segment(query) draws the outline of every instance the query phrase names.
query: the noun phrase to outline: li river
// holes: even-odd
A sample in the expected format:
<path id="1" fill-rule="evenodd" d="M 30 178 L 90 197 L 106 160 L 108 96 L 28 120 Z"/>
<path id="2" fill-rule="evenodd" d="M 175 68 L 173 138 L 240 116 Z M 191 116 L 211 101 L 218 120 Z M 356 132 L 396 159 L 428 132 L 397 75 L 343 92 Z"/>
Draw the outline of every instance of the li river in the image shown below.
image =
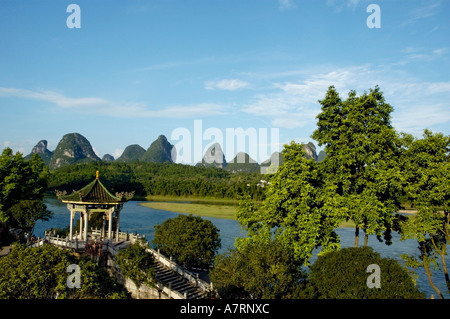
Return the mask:
<path id="1" fill-rule="evenodd" d="M 154 226 L 165 221 L 166 219 L 176 217 L 179 213 L 154 209 L 147 207 L 141 206 L 142 201 L 131 201 L 125 204 L 120 214 L 120 227 L 121 231 L 132 233 L 137 233 L 145 236 L 150 244 L 154 235 Z M 393 233 L 393 244 L 388 246 L 383 243 L 378 242 L 375 236 L 370 236 L 368 244 L 383 257 L 388 257 L 396 259 L 403 263 L 400 257 L 403 254 L 418 255 L 417 242 L 413 240 L 400 241 L 400 237 L 398 233 Z M 52 228 L 66 228 L 69 224 L 69 212 L 64 204 L 55 198 L 46 198 L 45 201 L 48 209 L 54 213 L 53 218 L 46 222 L 38 221 L 35 228 L 34 234 L 38 237 L 43 237 L 45 230 Z M 246 236 L 236 220 L 204 217 L 203 218 L 211 221 L 220 231 L 220 235 L 222 246 L 219 253 L 223 253 L 228 249 L 234 247 L 235 238 Z M 439 298 L 436 293 L 430 286 L 426 276 L 422 268 L 416 270 L 417 278 L 417 283 L 421 291 L 425 292 L 428 298 L 433 294 L 435 298 Z M 340 228 L 336 231 L 340 235 L 341 247 L 352 247 L 354 244 L 354 228 Z M 443 294 L 446 299 L 450 298 L 450 293 L 447 292 L 443 273 L 440 266 L 438 270 L 433 270 L 433 280 Z M 361 235 L 360 241 L 364 240 L 364 234 Z M 450 265 L 449 258 L 446 258 L 447 264 Z M 316 255 L 310 261 L 314 262 Z"/>

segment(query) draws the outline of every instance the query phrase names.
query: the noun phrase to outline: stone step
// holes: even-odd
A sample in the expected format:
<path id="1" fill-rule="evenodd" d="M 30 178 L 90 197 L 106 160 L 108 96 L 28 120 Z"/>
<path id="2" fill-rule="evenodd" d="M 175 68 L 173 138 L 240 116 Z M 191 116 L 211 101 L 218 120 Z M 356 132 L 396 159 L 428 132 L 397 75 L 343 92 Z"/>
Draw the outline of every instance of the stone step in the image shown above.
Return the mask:
<path id="1" fill-rule="evenodd" d="M 161 282 L 166 286 L 171 288 L 171 290 L 176 291 L 182 295 L 186 294 L 188 299 L 201 299 L 206 297 L 206 293 L 185 279 L 179 274 L 158 262 L 155 266 L 157 280 Z"/>

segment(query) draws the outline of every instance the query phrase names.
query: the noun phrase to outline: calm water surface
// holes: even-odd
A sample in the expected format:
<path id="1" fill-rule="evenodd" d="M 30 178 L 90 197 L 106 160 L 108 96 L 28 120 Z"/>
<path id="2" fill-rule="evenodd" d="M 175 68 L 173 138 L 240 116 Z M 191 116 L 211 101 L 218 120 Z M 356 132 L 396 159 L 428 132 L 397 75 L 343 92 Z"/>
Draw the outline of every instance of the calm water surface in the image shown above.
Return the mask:
<path id="1" fill-rule="evenodd" d="M 121 231 L 145 235 L 147 241 L 151 243 L 154 235 L 154 226 L 165 221 L 166 219 L 176 217 L 179 213 L 154 209 L 147 207 L 141 206 L 142 201 L 130 201 L 124 205 L 120 215 L 120 227 Z M 388 246 L 383 243 L 378 242 L 375 236 L 370 236 L 368 244 L 383 257 L 388 257 L 398 259 L 402 264 L 403 262 L 399 256 L 403 254 L 411 254 L 418 255 L 417 242 L 413 240 L 400 241 L 400 237 L 397 233 L 393 233 L 393 244 Z M 38 221 L 36 225 L 34 234 L 39 237 L 43 237 L 45 230 L 52 228 L 66 228 L 69 224 L 69 212 L 64 204 L 55 198 L 46 198 L 45 202 L 49 210 L 53 212 L 54 216 L 50 221 L 46 222 Z M 235 238 L 245 236 L 245 232 L 242 231 L 237 221 L 224 219 L 203 217 L 211 221 L 220 231 L 220 235 L 222 246 L 218 253 L 223 253 L 228 249 L 234 247 Z M 429 286 L 427 278 L 422 268 L 415 270 L 418 276 L 417 281 L 419 287 L 429 298 L 433 293 L 436 298 L 438 297 L 434 290 Z M 336 231 L 340 237 L 342 247 L 352 247 L 354 244 L 354 229 L 350 228 L 341 228 Z M 450 294 L 446 292 L 446 287 L 443 273 L 441 269 L 433 270 L 433 280 L 444 295 L 446 299 L 450 298 Z M 360 233 L 360 246 L 363 245 L 364 233 Z M 446 258 L 447 264 L 450 265 L 450 258 Z M 312 263 L 316 258 L 316 255 L 311 260 Z"/>

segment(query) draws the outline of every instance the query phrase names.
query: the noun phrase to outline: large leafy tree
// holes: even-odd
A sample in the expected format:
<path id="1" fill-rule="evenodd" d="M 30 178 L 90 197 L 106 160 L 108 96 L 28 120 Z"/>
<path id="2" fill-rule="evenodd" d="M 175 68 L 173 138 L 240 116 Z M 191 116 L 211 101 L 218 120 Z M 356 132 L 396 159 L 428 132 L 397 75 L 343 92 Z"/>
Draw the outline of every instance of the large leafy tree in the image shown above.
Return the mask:
<path id="1" fill-rule="evenodd" d="M 177 217 L 165 220 L 161 225 L 155 225 L 155 231 L 154 238 L 152 242 L 157 250 L 158 248 L 162 253 L 168 256 L 172 256 L 176 262 L 189 268 L 191 267 L 208 268 L 212 265 L 215 256 L 221 246 L 219 230 L 211 221 L 202 218 L 198 216 L 180 214 Z"/>
<path id="2" fill-rule="evenodd" d="M 285 247 L 291 249 L 297 262 L 308 264 L 308 260 L 312 255 L 313 250 L 321 246 L 323 252 L 339 249 L 338 237 L 334 231 L 344 217 L 339 210 L 333 209 L 340 204 L 326 196 L 329 192 L 324 183 L 324 177 L 320 168 L 320 164 L 311 159 L 306 159 L 302 144 L 292 143 L 285 146 L 282 152 L 283 158 L 283 163 L 272 177 L 266 191 L 266 197 L 261 206 L 256 204 L 248 197 L 241 201 L 237 214 L 237 218 L 242 227 L 247 231 L 247 237 L 238 239 L 236 243 L 238 248 L 248 241 L 252 241 L 256 238 L 274 238 Z"/>
<path id="3" fill-rule="evenodd" d="M 406 256 L 410 266 L 423 266 L 430 284 L 442 299 L 442 294 L 432 280 L 431 275 L 431 265 L 437 265 L 437 259 L 440 259 L 448 289 L 450 292 L 450 280 L 445 258 L 447 254 L 447 245 L 450 241 L 450 154 L 450 136 L 445 136 L 441 133 L 434 133 L 425 129 L 422 139 L 416 139 L 409 135 L 404 136 L 405 149 L 402 164 L 405 172 L 407 197 L 417 212 L 415 217 L 407 220 L 402 226 L 402 238 L 417 238 L 420 255 L 419 260 L 412 256 Z"/>
<path id="4" fill-rule="evenodd" d="M 48 169 L 42 161 L 38 154 L 34 154 L 30 161 L 25 161 L 21 153 L 14 154 L 10 148 L 5 148 L 0 157 L 0 222 L 9 222 L 12 227 L 17 227 L 17 221 L 12 218 L 10 210 L 11 207 L 23 200 L 42 200 L 47 187 Z"/>
<path id="5" fill-rule="evenodd" d="M 275 241 L 258 238 L 257 240 L 247 241 L 238 249 L 229 250 L 227 253 L 216 256 L 214 267 L 210 273 L 210 277 L 213 284 L 220 297 L 226 299 L 235 298 L 280 299 L 293 298 L 295 292 L 301 285 L 305 275 L 301 270 L 300 264 L 295 261 L 292 250 Z"/>
<path id="6" fill-rule="evenodd" d="M 319 142 L 319 146 L 325 145 L 324 151 L 327 155 L 321 163 L 325 177 L 326 189 L 330 191 L 328 197 L 337 203 L 334 209 L 340 211 L 346 219 L 355 222 L 355 247 L 358 246 L 360 228 L 365 231 L 365 246 L 369 235 L 375 234 L 379 237 L 391 229 L 393 214 L 400 208 L 400 197 L 402 193 L 402 175 L 397 161 L 400 154 L 400 139 L 391 124 L 390 117 L 393 109 L 385 100 L 379 86 L 357 97 L 356 91 L 350 91 L 346 100 L 341 99 L 335 88 L 331 86 L 323 100 L 319 101 L 322 106 L 321 112 L 317 117 L 317 128 L 311 136 Z"/>
<path id="7" fill-rule="evenodd" d="M 35 225 L 38 220 L 48 221 L 53 215 L 53 213 L 47 209 L 46 205 L 42 201 L 38 200 L 22 200 L 10 208 L 10 212 L 13 219 L 17 224 L 19 228 L 23 229 L 27 233 L 28 241 L 30 241 Z"/>

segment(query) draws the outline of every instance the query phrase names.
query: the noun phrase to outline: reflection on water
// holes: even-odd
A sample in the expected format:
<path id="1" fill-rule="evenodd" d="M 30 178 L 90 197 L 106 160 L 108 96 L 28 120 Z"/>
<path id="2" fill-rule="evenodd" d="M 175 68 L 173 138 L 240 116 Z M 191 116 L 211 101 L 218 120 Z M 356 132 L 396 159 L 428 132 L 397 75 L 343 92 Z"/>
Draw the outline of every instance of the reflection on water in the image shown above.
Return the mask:
<path id="1" fill-rule="evenodd" d="M 120 227 L 121 231 L 145 235 L 146 239 L 151 243 L 154 235 L 154 226 L 165 221 L 166 219 L 176 217 L 179 213 L 164 211 L 138 205 L 143 201 L 130 201 L 124 205 L 120 215 Z M 411 254 L 418 255 L 417 242 L 413 240 L 400 241 L 400 236 L 396 233 L 392 233 L 392 245 L 388 246 L 383 242 L 379 243 L 375 236 L 370 236 L 368 244 L 383 257 L 388 257 L 396 259 L 403 263 L 400 257 L 403 254 Z M 43 237 L 44 231 L 51 228 L 66 228 L 69 224 L 69 212 L 64 204 L 55 198 L 46 198 L 45 202 L 49 210 L 53 211 L 54 217 L 48 222 L 37 221 L 34 234 L 39 237 Z M 237 221 L 233 220 L 203 217 L 211 221 L 220 231 L 220 235 L 222 247 L 218 253 L 222 253 L 234 247 L 235 238 L 245 236 L 245 232 L 242 231 Z M 430 287 L 426 276 L 422 268 L 415 270 L 418 276 L 417 283 L 422 291 L 426 293 L 428 298 L 432 294 L 438 299 L 436 292 Z M 350 228 L 341 228 L 336 231 L 339 234 L 342 247 L 352 247 L 354 244 L 354 229 Z M 450 298 L 450 294 L 446 291 L 446 287 L 443 273 L 441 268 L 433 271 L 433 280 L 444 295 L 445 298 Z M 364 232 L 360 237 L 360 247 L 363 243 L 364 237 Z M 315 255 L 311 260 L 312 263 L 316 258 Z M 449 259 L 446 258 L 447 264 L 450 264 Z"/>

